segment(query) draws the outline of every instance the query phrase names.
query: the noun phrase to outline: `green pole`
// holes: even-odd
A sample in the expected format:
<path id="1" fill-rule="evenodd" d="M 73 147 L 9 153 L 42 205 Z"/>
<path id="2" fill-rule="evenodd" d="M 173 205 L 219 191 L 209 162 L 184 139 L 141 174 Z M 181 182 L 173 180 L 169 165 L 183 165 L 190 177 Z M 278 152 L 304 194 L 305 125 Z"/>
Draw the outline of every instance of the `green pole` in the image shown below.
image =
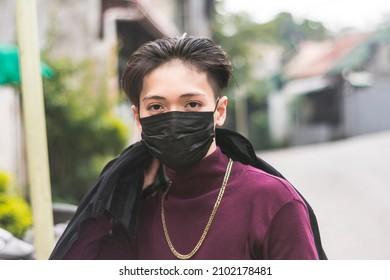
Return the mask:
<path id="1" fill-rule="evenodd" d="M 40 63 L 40 51 L 38 39 L 37 15 L 36 0 L 17 0 L 16 5 L 16 13 L 19 53 L 19 60 L 21 72 L 23 110 L 23 114 L 26 144 L 28 177 L 30 189 L 31 202 L 33 215 L 33 222 L 34 242 L 37 259 L 47 259 L 52 251 L 54 244 L 53 217 L 48 157 L 46 127 L 44 108 L 43 90 Z"/>

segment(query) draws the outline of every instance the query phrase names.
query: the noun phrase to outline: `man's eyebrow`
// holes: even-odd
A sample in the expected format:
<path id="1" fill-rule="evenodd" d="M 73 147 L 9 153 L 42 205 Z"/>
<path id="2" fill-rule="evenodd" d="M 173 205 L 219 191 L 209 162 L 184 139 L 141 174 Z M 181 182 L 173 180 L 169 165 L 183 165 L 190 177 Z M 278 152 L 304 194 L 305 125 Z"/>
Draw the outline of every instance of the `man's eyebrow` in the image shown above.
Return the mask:
<path id="1" fill-rule="evenodd" d="M 207 96 L 203 93 L 186 93 L 181 95 L 180 95 L 179 99 L 180 97 L 180 99 L 189 98 L 197 96 Z"/>
<path id="2" fill-rule="evenodd" d="M 180 99 L 184 99 L 193 97 L 198 96 L 206 96 L 206 94 L 202 93 L 185 93 L 179 96 Z M 162 96 L 156 95 L 152 95 L 150 96 L 145 96 L 142 100 L 142 101 L 154 99 L 152 100 L 166 100 L 166 98 Z"/>
<path id="3" fill-rule="evenodd" d="M 148 100 L 151 99 L 160 100 L 164 100 L 167 98 L 157 95 L 153 95 L 151 96 L 147 96 L 142 99 L 142 101 Z"/>

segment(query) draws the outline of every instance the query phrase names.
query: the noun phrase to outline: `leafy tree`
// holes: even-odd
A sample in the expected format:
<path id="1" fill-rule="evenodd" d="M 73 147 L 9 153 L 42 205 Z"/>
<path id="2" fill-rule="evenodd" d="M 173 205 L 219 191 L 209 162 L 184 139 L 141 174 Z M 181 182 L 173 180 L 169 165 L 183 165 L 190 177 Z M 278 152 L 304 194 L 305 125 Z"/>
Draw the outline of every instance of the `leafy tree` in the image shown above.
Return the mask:
<path id="1" fill-rule="evenodd" d="M 103 166 L 107 161 L 118 154 L 125 146 L 127 142 L 127 130 L 124 124 L 114 115 L 113 110 L 116 100 L 110 100 L 105 89 L 104 80 L 97 78 L 96 65 L 90 61 L 85 61 L 77 64 L 66 58 L 53 60 L 46 58 L 46 60 L 51 67 L 55 74 L 53 78 L 44 80 L 44 90 L 49 157 L 52 193 L 55 200 L 77 203 L 94 182 Z"/>
<path id="2" fill-rule="evenodd" d="M 290 13 L 282 12 L 277 15 L 274 19 L 267 23 L 257 25 L 257 30 L 260 36 L 264 36 L 265 42 L 268 42 L 280 45 L 284 47 L 287 53 L 289 53 L 296 50 L 296 48 L 300 42 L 307 40 L 322 40 L 327 37 L 329 32 L 321 22 L 304 19 L 301 21 L 297 22 Z"/>
<path id="3" fill-rule="evenodd" d="M 217 15 L 215 19 L 214 32 L 214 39 L 222 46 L 229 56 L 232 62 L 234 69 L 234 78 L 231 85 L 226 93 L 233 102 L 229 103 L 230 113 L 227 120 L 226 126 L 240 131 L 240 127 L 237 127 L 235 115 L 246 118 L 248 132 L 248 136 L 256 149 L 262 149 L 270 146 L 268 132 L 266 104 L 266 96 L 270 89 L 269 81 L 263 79 L 257 76 L 255 71 L 256 63 L 261 61 L 262 55 L 260 49 L 262 43 L 258 31 L 258 25 L 250 20 L 250 17 L 244 13 L 225 15 Z M 244 98 L 244 105 L 247 109 L 247 112 L 241 112 L 235 105 L 236 98 Z M 275 40 L 263 37 L 263 40 L 270 44 Z M 239 92 L 244 93 L 243 97 L 239 97 Z M 246 113 L 248 116 L 241 116 Z"/>

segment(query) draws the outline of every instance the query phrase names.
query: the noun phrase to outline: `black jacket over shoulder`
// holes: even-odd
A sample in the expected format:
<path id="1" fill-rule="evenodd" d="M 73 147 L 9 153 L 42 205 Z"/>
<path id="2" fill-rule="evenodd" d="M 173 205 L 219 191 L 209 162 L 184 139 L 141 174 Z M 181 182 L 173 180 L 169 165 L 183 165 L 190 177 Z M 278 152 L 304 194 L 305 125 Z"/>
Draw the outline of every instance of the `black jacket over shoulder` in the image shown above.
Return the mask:
<path id="1" fill-rule="evenodd" d="M 108 163 L 104 168 L 93 187 L 81 201 L 75 214 L 57 243 L 49 259 L 62 259 L 77 238 L 82 223 L 88 219 L 101 216 L 106 210 L 133 235 L 135 236 L 138 219 L 139 206 L 143 193 L 142 189 L 144 177 L 144 171 L 149 165 L 153 158 L 146 147 L 141 141 L 125 149 L 119 156 Z M 216 128 L 216 142 L 224 154 L 236 161 L 253 166 L 275 176 L 285 179 L 278 171 L 256 155 L 254 148 L 246 138 L 235 132 L 226 129 Z M 307 206 L 317 251 L 320 259 L 328 259 L 322 247 L 320 235 L 317 220 L 313 210 L 309 204 L 299 192 L 298 192 Z M 166 186 L 164 179 L 158 176 L 153 187 L 157 187 L 165 188 Z"/>

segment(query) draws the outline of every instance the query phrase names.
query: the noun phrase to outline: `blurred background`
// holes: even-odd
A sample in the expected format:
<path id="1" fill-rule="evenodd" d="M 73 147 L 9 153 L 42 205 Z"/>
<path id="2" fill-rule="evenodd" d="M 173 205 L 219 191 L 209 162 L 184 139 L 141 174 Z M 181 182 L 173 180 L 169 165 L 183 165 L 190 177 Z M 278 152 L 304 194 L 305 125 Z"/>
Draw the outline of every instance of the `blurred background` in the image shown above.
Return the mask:
<path id="1" fill-rule="evenodd" d="M 390 2 L 382 0 L 345 1 L 299 0 L 294 1 L 216 0 L 37 0 L 39 37 L 40 41 L 51 183 L 53 201 L 62 214 L 70 209 L 57 206 L 75 206 L 92 185 L 105 164 L 139 137 L 134 125 L 129 104 L 120 88 L 120 79 L 130 56 L 142 43 L 165 36 L 179 36 L 184 32 L 191 35 L 213 38 L 228 53 L 234 68 L 234 77 L 226 94 L 229 98 L 228 118 L 225 127 L 238 131 L 250 139 L 258 154 L 281 172 L 307 199 L 317 215 L 324 247 L 330 259 L 390 259 L 390 166 Z M 13 0 L 0 0 L 0 226 L 25 241 L 32 224 L 27 175 L 16 30 L 15 4 Z"/>

